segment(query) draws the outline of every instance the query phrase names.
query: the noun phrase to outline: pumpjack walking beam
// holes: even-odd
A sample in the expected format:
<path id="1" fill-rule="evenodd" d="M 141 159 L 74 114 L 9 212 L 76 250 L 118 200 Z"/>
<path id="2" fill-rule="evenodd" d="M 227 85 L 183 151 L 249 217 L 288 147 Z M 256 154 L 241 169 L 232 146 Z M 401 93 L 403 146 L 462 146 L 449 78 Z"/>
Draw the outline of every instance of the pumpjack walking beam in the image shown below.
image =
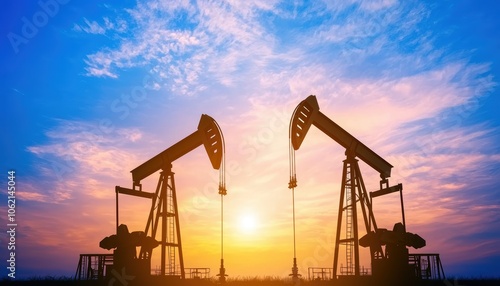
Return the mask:
<path id="1" fill-rule="evenodd" d="M 218 170 L 221 166 L 223 155 L 223 149 L 224 145 L 222 132 L 216 121 L 211 117 L 205 114 L 202 114 L 197 130 L 188 136 L 152 158 L 131 171 L 134 188 L 137 187 L 141 188 L 140 181 L 161 169 L 170 167 L 171 163 L 195 149 L 201 145 L 204 145 L 210 160 L 213 168 Z"/>
<path id="2" fill-rule="evenodd" d="M 388 180 L 393 166 L 321 112 L 315 96 L 311 95 L 301 102 L 296 108 L 292 116 L 290 130 L 290 139 L 291 143 L 290 152 L 291 170 L 289 188 L 294 188 L 297 184 L 295 165 L 294 151 L 299 149 L 312 124 L 346 149 L 346 160 L 344 160 L 342 183 L 340 197 L 334 260 L 334 277 L 337 276 L 339 253 L 339 246 L 346 246 L 346 267 L 340 270 L 342 274 L 360 276 L 359 253 L 359 238 L 357 220 L 357 201 L 360 204 L 367 233 L 373 229 L 377 231 L 377 225 L 372 211 L 371 202 L 365 188 L 359 167 L 357 157 L 379 172 L 381 178 L 380 189 L 388 188 Z M 372 250 L 372 257 L 385 257 L 381 248 L 376 248 Z M 345 213 L 345 238 L 339 238 Z"/>
<path id="3" fill-rule="evenodd" d="M 178 142 L 131 171 L 133 182 L 133 190 L 116 186 L 117 200 L 117 228 L 118 226 L 118 193 L 132 195 L 152 199 L 152 204 L 145 230 L 147 236 L 151 230 L 151 237 L 156 238 L 159 225 L 161 229 L 161 239 L 160 243 L 161 255 L 161 275 L 174 275 L 177 271 L 175 264 L 178 259 L 180 270 L 180 277 L 185 279 L 185 273 L 181 239 L 175 182 L 172 170 L 172 163 L 201 145 L 205 147 L 213 168 L 219 170 L 219 193 L 222 197 L 227 194 L 225 185 L 224 140 L 221 129 L 215 120 L 210 116 L 202 114 L 197 130 Z M 155 193 L 143 192 L 141 181 L 157 171 L 161 171 L 157 187 Z M 139 258 L 147 258 L 148 252 L 141 250 Z M 221 256 L 221 268 L 224 260 Z"/>
<path id="4" fill-rule="evenodd" d="M 381 183 L 387 183 L 386 179 L 390 177 L 393 166 L 373 151 L 341 127 L 321 112 L 320 112 L 318 103 L 314 95 L 310 95 L 297 106 L 292 116 L 292 129 L 291 140 L 294 151 L 299 149 L 311 125 L 315 126 L 335 141 L 345 148 L 349 152 L 362 160 L 374 169 L 379 172 L 382 180 Z"/>

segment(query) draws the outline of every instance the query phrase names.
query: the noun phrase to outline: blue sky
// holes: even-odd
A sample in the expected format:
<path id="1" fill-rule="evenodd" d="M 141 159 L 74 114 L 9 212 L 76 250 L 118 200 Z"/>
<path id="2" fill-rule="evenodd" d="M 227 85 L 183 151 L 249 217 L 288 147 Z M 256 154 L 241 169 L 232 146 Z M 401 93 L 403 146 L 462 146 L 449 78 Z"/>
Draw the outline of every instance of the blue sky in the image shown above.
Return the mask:
<path id="1" fill-rule="evenodd" d="M 495 1 L 345 1 L 333 4 L 328 1 L 123 1 L 118 2 L 43 0 L 38 3 L 8 3 L 1 13 L 0 90 L 5 100 L 0 115 L 2 135 L 0 153 L 3 173 L 14 168 L 18 175 L 19 245 L 19 274 L 24 275 L 72 275 L 80 252 L 101 252 L 96 243 L 114 229 L 114 185 L 131 186 L 129 171 L 195 130 L 202 112 L 215 118 L 224 132 L 229 163 L 227 211 L 234 220 L 228 220 L 228 272 L 232 275 L 285 275 L 291 266 L 290 207 L 287 185 L 288 122 L 295 106 L 310 94 L 316 94 L 322 111 L 394 165 L 391 182 L 405 184 L 408 229 L 428 239 L 426 252 L 440 252 L 446 272 L 452 275 L 496 276 L 494 265 L 500 263 L 497 242 L 500 236 L 500 192 L 498 188 L 500 170 L 499 57 L 500 4 Z M 335 227 L 338 193 L 343 150 L 318 131 L 313 129 L 297 154 L 298 174 L 299 264 L 304 273 L 311 260 L 318 266 L 330 267 L 333 254 L 314 258 L 318 244 L 314 237 L 330 239 Z M 205 155 L 199 150 L 176 162 L 175 169 L 182 195 L 186 237 L 193 249 L 215 249 L 216 241 L 203 239 L 217 235 L 218 199 L 205 190 L 215 176 Z M 260 219 L 259 231 L 251 235 L 238 231 L 238 217 L 250 214 Z M 379 219 L 392 228 L 396 204 L 391 200 L 381 202 Z M 131 207 L 130 223 L 140 229 L 145 223 L 140 210 Z M 208 264 L 214 274 L 218 266 L 217 255 L 210 252 L 198 264 Z M 257 262 L 257 255 L 267 255 L 271 250 L 277 255 L 269 266 Z M 377 187 L 377 175 L 365 165 L 368 186 Z M 37 266 L 47 255 L 54 263 Z M 237 257 L 246 257 L 249 265 L 241 265 Z M 188 250 L 186 260 L 197 256 Z"/>

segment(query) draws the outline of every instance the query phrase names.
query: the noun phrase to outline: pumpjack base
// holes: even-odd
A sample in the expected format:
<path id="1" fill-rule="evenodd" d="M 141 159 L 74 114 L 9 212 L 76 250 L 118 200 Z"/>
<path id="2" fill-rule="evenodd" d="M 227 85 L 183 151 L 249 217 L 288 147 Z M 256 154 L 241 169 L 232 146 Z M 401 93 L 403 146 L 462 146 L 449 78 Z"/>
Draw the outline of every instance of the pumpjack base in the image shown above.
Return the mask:
<path id="1" fill-rule="evenodd" d="M 292 278 L 292 282 L 295 283 L 301 282 L 300 281 L 301 274 L 298 273 L 298 269 L 296 257 L 295 259 L 294 257 L 293 262 L 292 273 L 288 275 Z"/>

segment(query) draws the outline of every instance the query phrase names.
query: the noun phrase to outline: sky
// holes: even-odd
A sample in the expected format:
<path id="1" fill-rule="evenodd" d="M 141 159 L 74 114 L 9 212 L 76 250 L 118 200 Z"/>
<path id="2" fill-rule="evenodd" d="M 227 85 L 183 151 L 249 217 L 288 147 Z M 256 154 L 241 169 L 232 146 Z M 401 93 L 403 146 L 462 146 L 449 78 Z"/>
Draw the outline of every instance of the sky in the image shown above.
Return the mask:
<path id="1" fill-rule="evenodd" d="M 398 1 L 394 0 L 304 1 L 257 0 L 253 1 L 111 1 L 45 0 L 3 2 L 0 30 L 0 89 L 2 98 L 0 150 L 2 201 L 0 208 L 2 277 L 7 276 L 6 263 L 8 256 L 7 202 L 8 170 L 16 171 L 16 277 L 74 276 L 80 253 L 110 253 L 99 247 L 99 241 L 115 232 L 115 186 L 132 187 L 131 170 L 195 131 L 202 113 L 215 118 L 225 137 L 227 195 L 224 199 L 224 259 L 228 277 L 289 276 L 293 260 L 292 197 L 289 189 L 288 126 L 294 108 L 309 95 L 316 95 L 322 112 L 394 166 L 389 184 L 403 183 L 407 230 L 426 239 L 427 247 L 409 252 L 439 253 L 447 276 L 498 277 L 500 226 L 500 120 L 499 111 L 500 43 L 500 4 L 496 1 Z M 295 190 L 297 258 L 300 273 L 306 276 L 308 267 L 332 267 L 344 148 L 313 126 L 296 154 L 298 186 Z M 173 162 L 186 267 L 210 267 L 212 276 L 218 273 L 220 257 L 220 198 L 217 192 L 218 172 L 212 168 L 205 150 L 201 147 Z M 120 220 L 132 230 L 144 230 L 150 205 L 145 199 L 120 196 Z M 374 199 L 374 211 L 379 227 L 391 229 L 402 217 L 397 194 Z M 359 163 L 368 191 L 379 189 L 379 175 L 364 163 Z M 154 191 L 158 173 L 145 180 L 143 190 Z M 366 250 L 362 248 L 363 266 L 369 267 Z M 153 257 L 153 269 L 160 263 Z"/>

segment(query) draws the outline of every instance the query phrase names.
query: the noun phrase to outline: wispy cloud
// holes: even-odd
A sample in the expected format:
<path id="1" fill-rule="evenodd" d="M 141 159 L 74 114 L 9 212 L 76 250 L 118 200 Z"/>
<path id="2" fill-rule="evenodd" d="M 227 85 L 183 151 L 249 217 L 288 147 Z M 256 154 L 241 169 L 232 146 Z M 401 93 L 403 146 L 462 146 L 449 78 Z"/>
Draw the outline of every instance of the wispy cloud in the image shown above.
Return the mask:
<path id="1" fill-rule="evenodd" d="M 125 32 L 127 29 L 127 22 L 122 19 L 117 19 L 116 22 L 111 22 L 109 18 L 105 17 L 100 25 L 97 21 L 91 21 L 84 17 L 83 20 L 84 24 L 79 24 L 75 23 L 73 26 L 73 30 L 79 32 L 84 32 L 90 34 L 98 34 L 103 35 L 110 31 L 121 33 Z"/>
<path id="2" fill-rule="evenodd" d="M 90 22 L 88 19 L 84 18 L 85 25 L 74 24 L 73 29 L 73 30 L 78 31 L 83 31 L 87 33 L 94 34 L 104 34 L 105 32 L 105 28 L 101 26 L 95 21 Z"/>
<path id="3" fill-rule="evenodd" d="M 132 128 L 126 129 L 116 129 L 108 134 L 101 132 L 97 124 L 60 120 L 58 126 L 46 132 L 49 143 L 42 145 L 28 147 L 28 151 L 40 158 L 38 170 L 46 178 L 52 178 L 55 187 L 47 190 L 43 194 L 27 191 L 22 196 L 28 200 L 63 201 L 71 197 L 74 192 L 79 192 L 80 185 L 84 182 L 86 186 L 93 186 L 96 188 L 91 193 L 98 197 L 102 196 L 98 190 L 103 188 L 103 183 L 98 180 L 106 180 L 123 176 L 139 162 L 137 156 L 132 152 L 133 147 L 126 148 L 142 137 L 141 131 Z"/>
<path id="4" fill-rule="evenodd" d="M 206 81 L 215 80 L 224 85 L 230 85 L 237 81 L 232 74 L 247 66 L 246 62 L 265 62 L 266 57 L 270 55 L 273 39 L 259 21 L 260 12 L 270 10 L 273 6 L 271 2 L 250 2 L 246 3 L 232 2 L 228 3 L 204 2 L 197 6 L 180 2 L 165 5 L 154 2 L 148 2 L 128 11 L 130 15 L 130 23 L 134 28 L 130 37 L 123 40 L 116 49 L 105 49 L 88 56 L 86 63 L 88 76 L 100 76 L 117 77 L 120 68 L 135 66 L 147 66 L 168 84 L 167 88 L 178 94 L 193 94 L 204 89 Z M 178 17 L 186 17 L 184 24 L 179 25 Z"/>

